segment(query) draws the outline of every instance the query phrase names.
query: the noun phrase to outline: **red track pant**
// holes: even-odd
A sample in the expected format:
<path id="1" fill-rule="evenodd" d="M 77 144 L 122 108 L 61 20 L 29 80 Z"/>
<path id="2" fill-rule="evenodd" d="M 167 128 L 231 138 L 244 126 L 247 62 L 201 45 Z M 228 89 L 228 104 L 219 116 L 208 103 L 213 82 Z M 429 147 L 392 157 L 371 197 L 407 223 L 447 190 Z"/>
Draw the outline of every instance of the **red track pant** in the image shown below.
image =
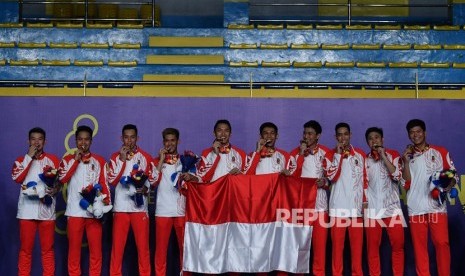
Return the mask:
<path id="1" fill-rule="evenodd" d="M 155 235 L 156 239 L 155 241 L 156 245 L 155 252 L 155 276 L 166 276 L 166 272 L 167 256 L 168 245 L 171 233 L 173 226 L 175 231 L 179 248 L 180 256 L 180 261 L 181 269 L 182 271 L 183 257 L 184 234 L 185 226 L 185 217 L 162 217 L 156 216 L 155 221 L 156 225 L 155 226 L 156 231 Z M 192 274 L 190 272 L 184 271 L 183 274 L 184 276 Z"/>
<path id="2" fill-rule="evenodd" d="M 327 274 L 325 274 L 326 260 L 326 246 L 327 242 L 328 230 L 329 217 L 327 212 L 317 212 L 317 219 L 313 225 L 312 242 L 312 250 L 313 254 L 312 271 L 314 276 L 323 276 Z"/>
<path id="3" fill-rule="evenodd" d="M 18 263 L 18 276 L 27 275 L 27 276 L 31 275 L 31 271 L 32 253 L 34 245 L 36 230 L 39 232 L 43 270 L 43 275 L 54 275 L 55 268 L 54 245 L 55 220 L 33 220 L 19 219 L 20 237 L 20 247 Z"/>
<path id="4" fill-rule="evenodd" d="M 89 248 L 90 261 L 89 264 L 89 276 L 97 276 L 101 275 L 102 257 L 102 227 L 101 223 L 98 219 L 92 218 L 72 217 L 68 217 L 68 224 L 67 228 L 69 244 L 68 259 L 68 272 L 69 276 L 81 276 L 81 270 L 80 266 L 81 256 L 81 251 L 83 234 L 85 229 Z"/>
<path id="5" fill-rule="evenodd" d="M 131 226 L 134 234 L 138 255 L 139 276 L 150 276 L 150 261 L 149 238 L 149 218 L 147 212 L 115 212 L 113 215 L 112 246 L 110 268 L 110 275 L 115 276 L 122 275 L 122 264 L 129 228 Z"/>
<path id="6" fill-rule="evenodd" d="M 372 219 L 368 219 L 368 226 L 365 227 L 367 242 L 367 248 L 369 272 L 370 276 L 377 276 L 381 275 L 380 258 L 379 250 L 381 243 L 383 225 L 385 228 L 388 235 L 392 250 L 392 268 L 394 276 L 404 276 L 404 230 L 401 217 L 398 216 L 394 218 L 389 217 L 377 220 Z"/>
<path id="7" fill-rule="evenodd" d="M 363 276 L 362 265 L 363 235 L 363 218 L 359 217 L 355 218 L 349 218 L 333 217 L 330 219 L 334 220 L 334 224 L 331 228 L 332 248 L 332 276 L 342 276 L 343 270 L 343 255 L 346 230 L 348 230 L 349 234 L 350 245 L 352 265 L 351 266 L 351 272 L 353 276 Z"/>
<path id="8" fill-rule="evenodd" d="M 446 213 L 432 213 L 421 215 L 409 217 L 411 235 L 414 251 L 416 272 L 418 276 L 430 276 L 429 266 L 428 243 L 428 227 L 431 232 L 431 238 L 436 251 L 436 259 L 438 271 L 438 275 L 443 276 L 450 275 L 450 250 L 448 232 L 448 221 Z"/>

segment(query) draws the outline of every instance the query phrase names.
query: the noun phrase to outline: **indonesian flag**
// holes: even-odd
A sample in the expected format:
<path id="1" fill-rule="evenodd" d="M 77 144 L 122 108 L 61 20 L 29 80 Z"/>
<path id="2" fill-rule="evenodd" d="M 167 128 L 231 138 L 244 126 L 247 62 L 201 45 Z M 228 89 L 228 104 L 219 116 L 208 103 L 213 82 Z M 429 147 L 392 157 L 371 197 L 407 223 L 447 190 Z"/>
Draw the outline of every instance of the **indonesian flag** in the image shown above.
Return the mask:
<path id="1" fill-rule="evenodd" d="M 186 227 L 185 232 L 183 269 L 186 271 L 217 274 L 227 272 L 267 272 L 275 270 L 297 273 L 309 273 L 309 264 L 312 229 L 311 223 L 314 210 L 316 195 L 316 188 L 315 179 L 285 176 L 280 174 L 267 174 L 265 175 L 227 175 L 210 184 L 201 184 L 189 183 L 186 207 Z"/>

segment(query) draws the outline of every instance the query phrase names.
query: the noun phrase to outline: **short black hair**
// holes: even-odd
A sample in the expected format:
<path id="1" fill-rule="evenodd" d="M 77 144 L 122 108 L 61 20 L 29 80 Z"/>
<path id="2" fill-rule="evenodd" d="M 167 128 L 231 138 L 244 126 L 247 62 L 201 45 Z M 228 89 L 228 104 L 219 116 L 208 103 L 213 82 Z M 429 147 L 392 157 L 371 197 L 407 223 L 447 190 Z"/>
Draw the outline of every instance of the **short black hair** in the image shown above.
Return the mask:
<path id="1" fill-rule="evenodd" d="M 423 131 L 426 131 L 426 125 L 424 121 L 419 119 L 412 119 L 407 123 L 406 128 L 407 132 L 408 132 L 413 128 L 418 126 L 418 127 L 422 128 Z"/>
<path id="2" fill-rule="evenodd" d="M 321 134 L 322 132 L 322 128 L 320 124 L 318 124 L 320 123 L 314 120 L 311 120 L 307 122 L 302 126 L 305 128 L 311 128 L 315 130 L 317 134 Z"/>
<path id="3" fill-rule="evenodd" d="M 174 128 L 165 128 L 162 132 L 162 137 L 164 140 L 166 136 L 169 135 L 175 135 L 176 139 L 179 140 L 179 138 L 180 134 L 178 129 Z"/>
<path id="4" fill-rule="evenodd" d="M 261 125 L 259 131 L 260 129 L 260 134 L 262 133 L 263 129 L 268 127 L 269 128 L 273 128 L 275 131 L 277 135 L 278 131 L 278 128 L 274 123 L 270 122 L 266 122 Z"/>
<path id="5" fill-rule="evenodd" d="M 122 135 L 124 135 L 124 131 L 127 130 L 134 130 L 137 136 L 138 134 L 138 130 L 136 125 L 132 124 L 127 124 L 123 126 L 122 131 Z"/>
<path id="6" fill-rule="evenodd" d="M 228 126 L 231 132 L 232 130 L 232 129 L 231 125 L 229 121 L 225 119 L 219 119 L 221 120 L 217 120 L 214 126 L 214 127 L 213 131 L 215 132 L 217 127 L 218 127 L 219 124 L 224 124 Z"/>
<path id="7" fill-rule="evenodd" d="M 90 134 L 91 140 L 93 135 L 93 131 L 89 126 L 83 125 L 80 126 L 78 126 L 75 132 L 75 135 L 76 139 L 79 133 L 85 131 L 83 132 L 88 132 Z"/>
<path id="8" fill-rule="evenodd" d="M 338 122 L 340 123 L 336 124 L 335 129 L 336 134 L 337 134 L 337 130 L 340 128 L 347 128 L 349 132 L 351 132 L 349 124 L 344 122 Z"/>
<path id="9" fill-rule="evenodd" d="M 44 139 L 46 138 L 46 134 L 45 130 L 39 127 L 35 127 L 31 129 L 30 128 L 28 135 L 29 138 L 31 138 L 31 134 L 34 133 L 39 133 L 43 135 Z"/>
<path id="10" fill-rule="evenodd" d="M 371 132 L 375 132 L 379 134 L 380 134 L 381 138 L 383 138 L 383 129 L 378 127 L 371 127 L 366 130 L 365 135 L 366 141 L 368 141 L 368 137 Z"/>

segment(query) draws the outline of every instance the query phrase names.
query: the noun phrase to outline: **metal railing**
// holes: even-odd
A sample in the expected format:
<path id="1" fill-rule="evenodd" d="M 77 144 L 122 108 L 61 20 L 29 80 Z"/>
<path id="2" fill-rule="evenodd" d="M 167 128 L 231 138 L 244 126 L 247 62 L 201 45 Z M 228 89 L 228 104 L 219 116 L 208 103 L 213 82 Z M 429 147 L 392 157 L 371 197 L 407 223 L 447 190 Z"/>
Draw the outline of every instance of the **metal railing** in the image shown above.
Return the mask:
<path id="1" fill-rule="evenodd" d="M 81 87 L 95 88 L 100 86 L 108 88 L 131 88 L 135 86 L 157 85 L 162 86 L 228 86 L 233 88 L 254 89 L 262 87 L 266 88 L 285 89 L 292 89 L 296 87 L 307 89 L 324 89 L 328 88 L 351 89 L 363 88 L 374 89 L 388 89 L 392 88 L 407 89 L 445 89 L 452 90 L 465 88 L 465 83 L 419 83 L 418 80 L 410 82 L 228 82 L 206 81 L 113 81 L 83 80 L 79 81 L 49 80 L 0 80 L 0 87 L 27 87 L 31 86 L 36 87 L 62 87 L 67 86 L 71 88 L 74 87 L 78 88 Z"/>
<path id="2" fill-rule="evenodd" d="M 54 22 L 59 21 L 82 22 L 86 27 L 90 21 L 115 22 L 140 22 L 147 23 L 153 27 L 157 26 L 160 22 L 157 22 L 156 13 L 157 8 L 155 4 L 155 0 L 137 1 L 113 1 L 97 2 L 90 0 L 80 0 L 76 1 L 72 0 L 55 0 L 57 1 L 50 0 L 46 1 L 36 0 L 18 0 L 19 8 L 19 22 Z M 139 18 L 118 18 L 118 16 L 109 18 L 104 16 L 104 18 L 98 15 L 89 14 L 92 8 L 95 14 L 95 9 L 100 5 L 111 5 L 134 6 L 149 6 L 151 10 L 151 14 L 150 18 L 142 18 L 140 15 Z M 44 11 L 43 15 L 37 15 L 29 16 L 25 15 L 25 11 L 32 7 L 41 7 L 45 10 L 47 5 L 53 6 L 54 5 L 64 5 L 75 8 L 79 7 L 85 12 L 81 15 L 77 16 L 61 16 L 57 17 L 56 15 L 48 16 Z"/>
<path id="3" fill-rule="evenodd" d="M 353 23 L 396 23 L 399 21 L 395 19 L 389 19 L 389 16 L 380 16 L 374 19 L 359 19 L 353 20 L 354 9 L 375 8 L 406 8 L 410 9 L 415 8 L 429 8 L 434 9 L 440 8 L 447 9 L 447 19 L 443 22 L 446 24 L 452 24 L 453 10 L 452 0 L 447 0 L 447 4 L 432 4 L 428 3 L 422 4 L 371 4 L 353 3 L 353 0 L 347 0 L 347 3 L 253 3 L 249 4 L 251 8 L 256 7 L 262 8 L 269 7 L 308 7 L 317 9 L 321 7 L 339 7 L 347 9 L 347 13 L 345 17 L 337 15 L 333 17 L 340 17 L 340 19 L 330 18 L 332 19 L 322 19 L 318 18 L 305 20 L 299 19 L 250 19 L 250 23 L 257 23 L 264 22 L 275 23 L 279 22 L 284 23 L 342 23 L 346 24 L 350 26 Z M 412 19 L 412 23 L 425 23 L 424 20 Z M 368 14 L 362 17 L 371 17 Z"/>
<path id="4" fill-rule="evenodd" d="M 85 27 L 90 21 L 115 22 L 127 21 L 132 22 L 143 22 L 153 27 L 157 26 L 156 9 L 155 0 L 137 0 L 133 1 L 127 0 L 98 2 L 93 0 L 18 0 L 19 6 L 19 18 L 20 22 L 45 22 L 64 21 L 83 22 Z M 257 3 L 249 2 L 250 8 L 280 7 L 325 8 L 344 8 L 347 14 L 343 16 L 338 15 L 332 16 L 325 16 L 315 16 L 314 18 L 302 19 L 292 19 L 292 16 L 286 19 L 263 18 L 257 19 L 250 17 L 250 23 L 343 23 L 349 25 L 356 23 L 398 23 L 398 19 L 393 16 L 354 16 L 354 10 L 380 8 L 406 8 L 411 9 L 420 8 L 439 9 L 447 9 L 447 16 L 441 23 L 448 24 L 452 24 L 453 8 L 452 0 L 447 0 L 447 3 L 441 4 L 428 3 L 422 4 L 370 4 L 354 3 L 354 0 L 349 0 L 345 3 L 299 3 L 298 0 L 293 3 Z M 94 9 L 100 5 L 106 4 L 129 6 L 138 6 L 149 5 L 151 8 L 151 16 L 149 19 L 145 18 L 117 18 L 117 16 L 110 18 L 92 15 L 89 12 L 91 8 Z M 77 16 L 57 17 L 44 15 L 42 16 L 31 16 L 25 15 L 25 10 L 32 7 L 46 6 L 49 5 L 70 5 L 83 7 L 84 14 Z M 412 18 L 410 23 L 427 23 L 428 18 Z M 406 16 L 407 20 L 410 17 Z"/>

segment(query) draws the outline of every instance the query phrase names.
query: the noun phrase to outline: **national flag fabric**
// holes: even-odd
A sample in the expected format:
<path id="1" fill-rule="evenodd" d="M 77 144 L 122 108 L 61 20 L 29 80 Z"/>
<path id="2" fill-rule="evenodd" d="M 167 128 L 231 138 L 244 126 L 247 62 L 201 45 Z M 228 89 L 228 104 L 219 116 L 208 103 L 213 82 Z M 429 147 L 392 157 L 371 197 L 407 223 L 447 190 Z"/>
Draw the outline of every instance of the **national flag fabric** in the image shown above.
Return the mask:
<path id="1" fill-rule="evenodd" d="M 311 221 L 316 198 L 316 188 L 315 179 L 285 176 L 280 174 L 268 174 L 264 175 L 227 175 L 212 183 L 204 184 L 188 183 L 186 210 L 186 221 L 183 269 L 187 271 L 216 274 L 227 272 L 266 272 L 277 270 L 295 273 L 308 273 L 312 230 Z"/>

